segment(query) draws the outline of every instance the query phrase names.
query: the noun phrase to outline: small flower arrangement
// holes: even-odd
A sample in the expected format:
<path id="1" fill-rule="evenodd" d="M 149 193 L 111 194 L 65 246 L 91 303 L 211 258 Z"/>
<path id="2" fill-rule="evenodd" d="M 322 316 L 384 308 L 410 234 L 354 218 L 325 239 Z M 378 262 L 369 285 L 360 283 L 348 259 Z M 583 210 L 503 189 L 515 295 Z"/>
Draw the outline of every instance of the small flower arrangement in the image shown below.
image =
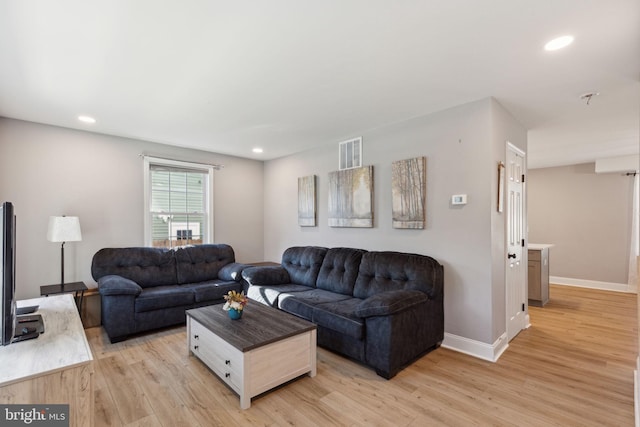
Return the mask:
<path id="1" fill-rule="evenodd" d="M 231 290 L 223 297 L 226 301 L 223 307 L 223 310 L 227 311 L 231 309 L 234 309 L 238 311 L 242 311 L 244 307 L 248 302 L 248 298 L 245 296 L 244 291 L 239 293 L 235 291 Z"/>

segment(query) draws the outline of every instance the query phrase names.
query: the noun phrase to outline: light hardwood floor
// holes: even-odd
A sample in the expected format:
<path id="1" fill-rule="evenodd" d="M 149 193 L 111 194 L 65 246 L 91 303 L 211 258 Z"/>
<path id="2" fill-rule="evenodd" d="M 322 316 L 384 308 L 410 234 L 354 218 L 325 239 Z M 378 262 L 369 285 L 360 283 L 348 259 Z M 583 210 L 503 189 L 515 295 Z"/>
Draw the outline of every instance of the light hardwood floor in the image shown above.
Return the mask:
<path id="1" fill-rule="evenodd" d="M 227 388 L 199 360 L 188 354 L 184 327 L 172 328 L 111 345 L 100 327 L 86 330 L 95 360 L 95 426 L 316 426 L 471 426 L 634 426 L 633 374 L 637 345 L 637 308 L 635 295 L 551 285 L 551 301 L 543 308 L 530 307 L 531 327 L 518 335 L 496 364 L 442 348 L 428 354 L 387 382 L 371 370 L 319 347 L 317 377 L 305 376 L 254 399 L 250 410 L 240 411 L 238 396 Z"/>

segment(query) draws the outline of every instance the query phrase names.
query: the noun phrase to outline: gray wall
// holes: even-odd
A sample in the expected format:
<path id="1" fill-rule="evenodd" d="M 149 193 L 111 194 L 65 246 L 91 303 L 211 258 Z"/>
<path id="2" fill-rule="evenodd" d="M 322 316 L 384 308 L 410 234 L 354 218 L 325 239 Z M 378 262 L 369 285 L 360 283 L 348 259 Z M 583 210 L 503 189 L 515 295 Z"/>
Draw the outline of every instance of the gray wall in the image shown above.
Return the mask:
<path id="1" fill-rule="evenodd" d="M 363 165 L 374 165 L 374 228 L 332 228 L 327 226 L 327 177 L 329 172 L 338 169 L 338 142 L 327 147 L 271 161 L 265 162 L 265 259 L 278 262 L 286 247 L 297 245 L 343 246 L 377 250 L 396 250 L 430 255 L 442 263 L 445 270 L 445 332 L 491 344 L 505 331 L 504 270 L 504 215 L 496 213 L 497 187 L 497 162 L 505 159 L 505 141 L 510 140 L 526 151 L 526 132 L 493 98 L 479 101 L 434 114 L 363 132 Z M 416 157 L 427 156 L 427 227 L 423 230 L 401 230 L 392 228 L 391 213 L 391 161 Z M 312 174 L 318 175 L 318 227 L 298 227 L 297 222 L 297 178 Z M 468 194 L 468 205 L 461 207 L 450 207 L 450 195 Z M 345 135 L 345 139 L 361 135 Z"/>
<path id="2" fill-rule="evenodd" d="M 529 232 L 530 242 L 556 244 L 550 251 L 550 276 L 622 284 L 627 284 L 631 222 L 631 213 L 633 178 L 619 173 L 596 174 L 594 163 L 529 170 L 528 190 L 529 196 Z"/>
<path id="3" fill-rule="evenodd" d="M 102 247 L 142 246 L 144 242 L 143 221 L 143 162 L 138 154 L 142 153 L 188 161 L 225 164 L 225 168 L 214 173 L 214 229 L 215 241 L 232 245 L 239 261 L 247 262 L 263 260 L 263 162 L 117 137 L 108 136 L 3 118 L 0 118 L 0 200 L 14 202 L 17 216 L 17 296 L 21 299 L 39 296 L 39 285 L 60 283 L 60 244 L 46 241 L 48 216 L 62 214 L 79 216 L 83 235 L 82 242 L 70 242 L 65 245 L 65 281 L 83 280 L 89 284 L 95 283 L 91 277 L 90 266 L 93 254 Z"/>

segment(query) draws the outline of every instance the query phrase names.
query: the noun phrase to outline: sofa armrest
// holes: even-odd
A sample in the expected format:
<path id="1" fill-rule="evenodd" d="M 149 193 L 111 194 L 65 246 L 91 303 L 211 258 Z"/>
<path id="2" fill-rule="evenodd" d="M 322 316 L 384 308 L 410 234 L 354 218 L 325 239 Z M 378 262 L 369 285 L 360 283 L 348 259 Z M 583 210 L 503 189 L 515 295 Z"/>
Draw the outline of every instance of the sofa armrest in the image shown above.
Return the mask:
<path id="1" fill-rule="evenodd" d="M 140 295 L 142 289 L 138 284 L 131 280 L 118 275 L 107 275 L 98 279 L 98 285 L 99 293 L 103 296 L 131 295 L 136 296 Z"/>
<path id="2" fill-rule="evenodd" d="M 420 304 L 428 300 L 428 296 L 424 293 L 420 291 L 397 290 L 393 291 L 383 292 L 372 296 L 362 301 L 356 308 L 355 313 L 357 317 L 365 318 L 375 316 L 385 316 L 400 312 L 409 308 L 415 305 Z"/>
<path id="3" fill-rule="evenodd" d="M 291 282 L 290 277 L 286 269 L 280 266 L 258 266 L 254 267 L 249 267 L 242 271 L 242 277 L 246 280 L 249 285 L 257 286 L 266 285 L 273 285 L 286 284 Z"/>
<path id="4" fill-rule="evenodd" d="M 233 262 L 225 265 L 219 270 L 218 274 L 218 278 L 223 280 L 240 282 L 242 279 L 242 274 L 243 270 L 249 267 L 249 265 L 240 263 Z"/>

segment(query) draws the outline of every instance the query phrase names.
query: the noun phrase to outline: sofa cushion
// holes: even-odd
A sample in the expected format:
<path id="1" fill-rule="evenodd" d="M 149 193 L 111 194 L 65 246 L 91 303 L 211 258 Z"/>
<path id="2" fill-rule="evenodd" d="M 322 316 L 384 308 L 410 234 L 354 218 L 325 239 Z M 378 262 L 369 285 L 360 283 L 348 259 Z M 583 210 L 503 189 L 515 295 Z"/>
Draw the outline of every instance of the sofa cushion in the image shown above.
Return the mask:
<path id="1" fill-rule="evenodd" d="M 133 281 L 143 288 L 176 284 L 176 264 L 173 250 L 147 247 L 131 247 L 129 248 L 103 248 L 93 256 L 91 270 L 93 278 L 97 281 L 102 277 L 108 275 L 118 275 Z"/>
<path id="2" fill-rule="evenodd" d="M 248 267 L 242 271 L 242 278 L 251 286 L 273 285 L 288 284 L 292 282 L 287 271 L 280 266 L 259 266 L 255 267 Z"/>
<path id="3" fill-rule="evenodd" d="M 359 318 L 355 315 L 355 311 L 362 300 L 355 298 L 349 298 L 343 300 L 319 304 L 314 308 L 311 321 L 319 326 L 344 334 L 359 340 L 364 339 L 364 319 Z"/>
<path id="4" fill-rule="evenodd" d="M 226 265 L 235 262 L 235 257 L 233 249 L 229 245 L 223 244 L 206 244 L 201 245 L 178 248 L 175 252 L 177 276 L 177 283 L 181 284 L 198 282 L 217 279 L 220 269 Z"/>
<path id="5" fill-rule="evenodd" d="M 418 291 L 409 291 L 401 290 L 399 291 L 389 291 L 374 295 L 362 301 L 356 308 L 355 313 L 358 317 L 387 316 L 407 309 L 415 305 L 426 302 L 429 299 L 425 293 Z"/>
<path id="6" fill-rule="evenodd" d="M 442 274 L 442 266 L 435 260 L 429 256 L 392 252 L 368 252 L 363 255 L 354 289 L 354 297 L 364 299 L 383 292 L 397 290 L 417 290 L 425 293 L 432 299 L 441 292 Z"/>
<path id="7" fill-rule="evenodd" d="M 175 285 L 171 286 L 161 286 L 145 288 L 135 300 L 135 312 L 143 312 L 162 309 L 170 307 L 183 306 L 193 304 L 195 300 L 194 292 L 190 289 Z"/>
<path id="8" fill-rule="evenodd" d="M 240 282 L 242 278 L 242 272 L 248 265 L 244 264 L 233 262 L 223 266 L 218 273 L 218 278 L 227 281 L 233 281 Z"/>
<path id="9" fill-rule="evenodd" d="M 196 303 L 207 301 L 221 300 L 230 290 L 241 291 L 242 285 L 237 282 L 217 279 L 214 280 L 196 283 L 180 285 L 180 289 L 188 289 L 194 294 L 194 298 Z"/>
<path id="10" fill-rule="evenodd" d="M 98 279 L 98 287 L 100 295 L 109 296 L 113 296 L 130 295 L 136 297 L 142 292 L 142 288 L 132 280 L 116 275 L 107 275 Z"/>
<path id="11" fill-rule="evenodd" d="M 356 279 L 357 277 L 362 256 L 366 252 L 365 250 L 348 248 L 332 248 L 327 251 L 320 269 L 316 285 L 317 288 L 346 295 L 352 296 Z"/>
<path id="12" fill-rule="evenodd" d="M 247 292 L 247 296 L 251 299 L 256 301 L 273 307 L 277 307 L 279 295 L 284 292 L 298 292 L 310 290 L 311 288 L 306 286 L 288 283 L 290 284 L 283 284 L 270 286 L 268 285 L 261 286 L 257 285 L 251 285 Z"/>
<path id="13" fill-rule="evenodd" d="M 285 250 L 282 257 L 282 266 L 288 273 L 290 277 L 291 283 L 307 286 L 315 287 L 318 274 L 328 248 L 308 246 L 306 247 L 291 247 Z"/>
<path id="14" fill-rule="evenodd" d="M 284 292 L 279 295 L 278 302 L 278 307 L 283 310 L 308 320 L 312 320 L 312 314 L 315 306 L 322 303 L 341 301 L 352 297 L 320 289 L 311 289 L 311 290 L 295 292 Z"/>

